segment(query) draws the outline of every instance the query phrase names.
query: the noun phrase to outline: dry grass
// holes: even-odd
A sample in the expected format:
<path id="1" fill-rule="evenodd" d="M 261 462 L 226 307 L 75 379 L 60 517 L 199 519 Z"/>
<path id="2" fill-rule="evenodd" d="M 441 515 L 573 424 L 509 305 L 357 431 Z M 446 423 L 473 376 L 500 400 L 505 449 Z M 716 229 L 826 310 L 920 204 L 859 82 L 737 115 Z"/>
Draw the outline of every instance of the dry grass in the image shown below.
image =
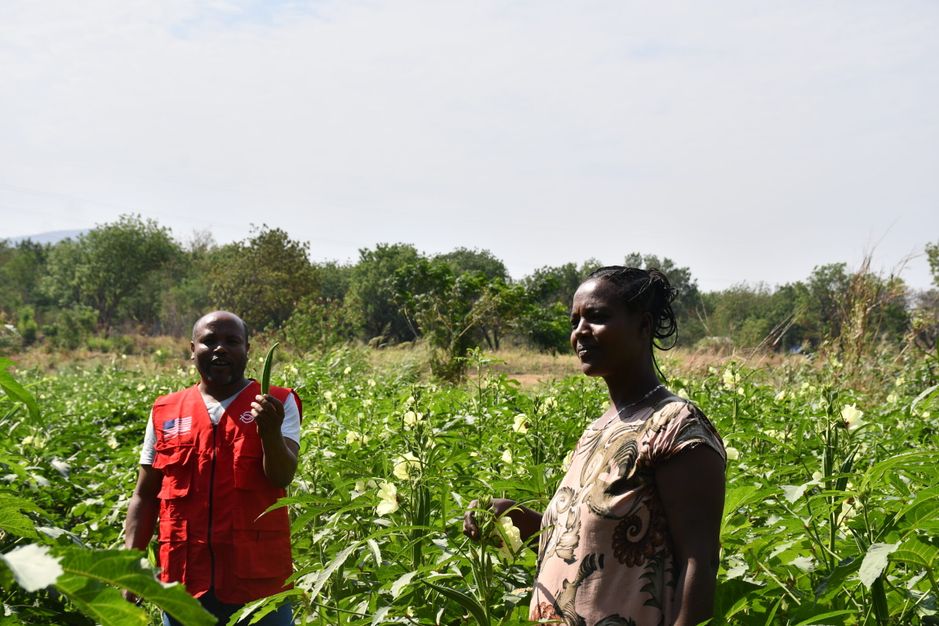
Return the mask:
<path id="1" fill-rule="evenodd" d="M 119 362 L 126 368 L 153 371 L 161 370 L 169 365 L 174 368 L 188 366 L 189 358 L 189 339 L 166 336 L 153 337 L 138 335 L 130 337 L 129 349 L 122 351 L 103 352 L 83 348 L 75 350 L 55 350 L 45 346 L 31 348 L 9 357 L 18 368 L 40 370 L 50 374 L 75 367 L 92 368 L 99 366 L 109 366 Z"/>
<path id="2" fill-rule="evenodd" d="M 554 355 L 518 348 L 510 348 L 494 352 L 488 351 L 482 353 L 488 368 L 520 382 L 523 387 L 535 387 L 544 383 L 581 373 L 579 361 L 574 354 L 568 353 Z M 666 373 L 677 372 L 686 375 L 704 374 L 710 366 L 720 368 L 732 362 L 756 369 L 771 371 L 785 363 L 800 361 L 805 357 L 766 352 L 753 352 L 749 350 L 719 352 L 682 349 L 676 349 L 658 354 L 661 366 Z M 418 343 L 367 351 L 369 362 L 378 369 L 385 371 L 406 368 L 418 368 L 424 376 L 429 376 L 428 349 L 423 344 Z M 471 378 L 475 375 L 471 367 L 468 373 Z"/>
<path id="3" fill-rule="evenodd" d="M 118 364 L 127 369 L 157 372 L 181 367 L 188 368 L 190 364 L 188 339 L 168 337 L 135 337 L 129 354 L 96 352 L 85 349 L 73 351 L 52 351 L 42 348 L 31 349 L 11 357 L 19 368 L 41 370 L 50 374 L 75 367 L 90 368 Z M 509 348 L 495 352 L 485 351 L 482 356 L 487 368 L 517 381 L 525 388 L 536 387 L 544 383 L 580 374 L 579 360 L 572 353 L 550 354 L 519 348 Z M 666 373 L 674 372 L 683 375 L 703 374 L 710 367 L 722 367 L 731 361 L 756 369 L 772 370 L 802 357 L 760 352 L 755 354 L 748 351 L 710 351 L 675 349 L 664 353 L 658 353 L 661 366 Z M 411 371 L 426 379 L 430 379 L 429 349 L 424 343 L 418 342 L 376 349 L 359 346 L 352 349 L 361 350 L 372 367 L 382 372 Z M 293 358 L 304 358 L 303 354 L 287 347 L 286 352 Z M 267 338 L 256 337 L 254 343 L 261 346 L 267 345 Z M 469 376 L 476 374 L 470 366 Z"/>

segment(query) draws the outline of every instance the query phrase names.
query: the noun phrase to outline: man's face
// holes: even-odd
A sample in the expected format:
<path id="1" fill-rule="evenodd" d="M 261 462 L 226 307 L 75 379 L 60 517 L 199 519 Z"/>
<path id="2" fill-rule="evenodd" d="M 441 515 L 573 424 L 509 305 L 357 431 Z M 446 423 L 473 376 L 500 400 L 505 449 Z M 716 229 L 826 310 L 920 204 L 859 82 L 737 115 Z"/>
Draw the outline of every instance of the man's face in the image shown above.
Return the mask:
<path id="1" fill-rule="evenodd" d="M 191 344 L 192 357 L 204 382 L 214 386 L 223 386 L 242 381 L 247 363 L 248 345 L 245 337 L 244 326 L 240 319 L 230 314 L 218 313 L 207 316 L 199 321 L 195 327 Z"/>

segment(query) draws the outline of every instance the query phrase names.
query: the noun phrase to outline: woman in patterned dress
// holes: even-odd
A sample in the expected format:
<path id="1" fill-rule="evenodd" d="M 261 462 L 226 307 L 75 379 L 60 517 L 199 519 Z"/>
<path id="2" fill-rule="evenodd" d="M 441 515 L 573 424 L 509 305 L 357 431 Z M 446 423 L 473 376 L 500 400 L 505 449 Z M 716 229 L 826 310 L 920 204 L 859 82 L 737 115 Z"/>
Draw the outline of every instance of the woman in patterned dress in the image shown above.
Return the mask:
<path id="1" fill-rule="evenodd" d="M 711 618 L 718 562 L 719 532 L 723 506 L 725 457 L 723 443 L 713 426 L 695 405 L 669 392 L 660 381 L 653 351 L 678 331 L 671 305 L 674 293 L 661 271 L 614 266 L 595 270 L 575 293 L 571 313 L 571 342 L 586 375 L 603 377 L 609 390 L 610 408 L 586 429 L 574 450 L 566 474 L 543 514 L 504 498 L 492 501 L 493 513 L 510 517 L 524 539 L 539 536 L 538 565 L 530 610 L 532 621 L 578 626 L 691 626 Z M 464 532 L 473 539 L 480 535 L 471 507 L 464 519 Z"/>

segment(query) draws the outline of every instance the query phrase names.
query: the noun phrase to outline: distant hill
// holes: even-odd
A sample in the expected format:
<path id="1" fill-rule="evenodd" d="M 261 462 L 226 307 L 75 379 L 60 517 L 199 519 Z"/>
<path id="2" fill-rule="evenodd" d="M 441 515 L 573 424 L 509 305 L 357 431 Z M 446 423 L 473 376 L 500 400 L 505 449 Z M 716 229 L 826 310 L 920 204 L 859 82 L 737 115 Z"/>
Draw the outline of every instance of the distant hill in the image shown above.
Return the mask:
<path id="1" fill-rule="evenodd" d="M 9 241 L 14 244 L 27 240 L 31 240 L 34 242 L 44 244 L 52 244 L 65 239 L 71 238 L 75 238 L 88 231 L 84 229 L 82 230 L 67 230 L 51 231 L 35 234 L 10 238 Z"/>

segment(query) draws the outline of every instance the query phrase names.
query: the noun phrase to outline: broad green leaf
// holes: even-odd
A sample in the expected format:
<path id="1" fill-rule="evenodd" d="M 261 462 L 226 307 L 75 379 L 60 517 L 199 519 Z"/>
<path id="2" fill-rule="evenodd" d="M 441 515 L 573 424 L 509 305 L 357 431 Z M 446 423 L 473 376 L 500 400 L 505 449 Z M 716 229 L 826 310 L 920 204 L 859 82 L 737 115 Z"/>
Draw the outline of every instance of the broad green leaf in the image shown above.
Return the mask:
<path id="1" fill-rule="evenodd" d="M 868 468 L 864 475 L 862 489 L 872 486 L 879 486 L 882 482 L 885 475 L 889 472 L 895 475 L 898 468 L 906 467 L 911 469 L 916 468 L 927 468 L 934 469 L 939 461 L 939 452 L 931 450 L 924 450 L 898 454 L 879 462 Z"/>
<path id="2" fill-rule="evenodd" d="M 37 539 L 34 522 L 23 512 L 30 511 L 39 511 L 38 507 L 31 501 L 4 493 L 0 493 L 0 530 L 17 536 Z"/>
<path id="3" fill-rule="evenodd" d="M 725 497 L 725 510 L 729 514 L 746 505 L 761 499 L 762 495 L 760 488 L 752 485 L 745 485 L 736 487 L 728 488 Z"/>
<path id="4" fill-rule="evenodd" d="M 216 621 L 180 584 L 164 585 L 155 578 L 153 572 L 145 563 L 144 555 L 141 551 L 119 550 L 94 551 L 75 548 L 67 551 L 62 561 L 63 574 L 56 583 L 56 587 L 80 607 L 82 611 L 96 619 L 104 625 L 146 623 L 146 615 L 136 607 L 124 600 L 119 590 L 126 590 L 156 605 L 181 622 L 194 626 L 212 626 Z"/>
<path id="5" fill-rule="evenodd" d="M 858 574 L 861 581 L 869 590 L 876 579 L 882 574 L 888 563 L 888 559 L 890 554 L 896 551 L 900 544 L 894 544 L 874 543 L 868 549 L 860 566 Z"/>
<path id="6" fill-rule="evenodd" d="M 890 560 L 907 563 L 931 570 L 936 568 L 939 557 L 939 549 L 932 545 L 924 542 L 918 538 L 914 537 L 901 543 L 900 547 L 890 555 Z"/>
<path id="7" fill-rule="evenodd" d="M 103 585 L 91 579 L 80 576 L 63 575 L 55 587 L 63 594 L 83 613 L 93 619 L 102 626 L 146 626 L 149 622 L 147 614 L 139 607 L 123 598 L 121 594 L 117 589 Z M 207 625 L 214 622 L 203 622 Z"/>
<path id="8" fill-rule="evenodd" d="M 718 580 L 715 592 L 715 615 L 728 620 L 737 612 L 747 605 L 747 600 L 756 592 L 763 588 L 760 585 L 740 579 L 729 579 L 725 580 Z"/>
<path id="9" fill-rule="evenodd" d="M 7 395 L 17 401 L 23 403 L 26 407 L 31 418 L 39 420 L 40 412 L 39 406 L 32 394 L 27 390 L 8 373 L 7 369 L 13 365 L 12 361 L 0 357 L 0 386 Z"/>
<path id="10" fill-rule="evenodd" d="M 925 532 L 934 536 L 939 534 L 939 499 L 934 488 L 931 493 L 922 498 L 923 494 L 918 494 L 914 502 L 897 514 L 899 521 L 896 526 L 905 534 L 915 531 Z"/>

